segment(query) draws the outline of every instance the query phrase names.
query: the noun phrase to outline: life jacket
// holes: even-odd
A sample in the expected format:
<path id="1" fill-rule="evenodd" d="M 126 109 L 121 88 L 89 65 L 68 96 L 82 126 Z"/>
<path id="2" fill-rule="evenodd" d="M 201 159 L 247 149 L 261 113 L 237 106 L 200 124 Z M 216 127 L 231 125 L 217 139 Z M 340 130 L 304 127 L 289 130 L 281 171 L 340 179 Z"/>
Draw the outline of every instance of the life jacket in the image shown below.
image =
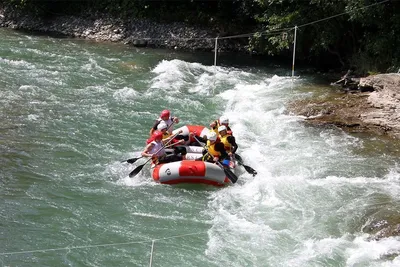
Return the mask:
<path id="1" fill-rule="evenodd" d="M 221 153 L 215 150 L 215 144 L 218 142 L 214 142 L 212 145 L 211 143 L 208 139 L 207 143 L 207 147 L 208 153 L 212 155 L 214 157 L 220 157 L 221 155 Z"/>
<path id="2" fill-rule="evenodd" d="M 163 135 L 162 139 L 165 139 L 171 136 L 171 134 L 167 131 L 163 133 Z"/>
<path id="3" fill-rule="evenodd" d="M 232 150 L 232 145 L 229 143 L 228 138 L 231 135 L 227 134 L 225 136 L 221 136 L 220 134 L 219 138 L 220 136 L 220 140 L 224 145 L 225 149 L 227 152 L 231 152 Z"/>

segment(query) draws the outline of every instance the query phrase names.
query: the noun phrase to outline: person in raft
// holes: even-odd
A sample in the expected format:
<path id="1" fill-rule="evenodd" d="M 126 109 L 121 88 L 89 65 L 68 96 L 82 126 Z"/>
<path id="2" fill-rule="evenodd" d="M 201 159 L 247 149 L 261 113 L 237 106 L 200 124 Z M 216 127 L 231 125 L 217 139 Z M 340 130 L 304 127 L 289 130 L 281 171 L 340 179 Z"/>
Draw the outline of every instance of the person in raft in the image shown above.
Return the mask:
<path id="1" fill-rule="evenodd" d="M 213 121 L 210 125 L 211 130 L 218 134 L 218 127 L 220 127 L 222 125 L 226 126 L 227 130 L 227 134 L 232 135 L 233 135 L 231 128 L 229 126 L 229 121 L 228 117 L 224 116 L 222 116 L 217 120 Z"/>
<path id="2" fill-rule="evenodd" d="M 170 138 L 165 138 L 163 141 L 163 133 L 157 130 L 151 135 L 153 136 L 147 140 L 147 144 L 148 143 L 144 149 L 141 154 L 144 157 L 148 157 L 152 158 L 152 162 L 155 164 L 165 163 L 177 161 L 180 161 L 186 158 L 186 149 L 184 153 L 183 153 L 167 155 L 165 150 L 164 147 L 164 142 L 168 142 Z"/>
<path id="3" fill-rule="evenodd" d="M 207 136 L 207 145 L 206 145 L 204 150 L 203 151 L 203 156 L 202 160 L 205 161 L 211 162 L 215 162 L 219 161 L 226 168 L 228 168 L 230 163 L 230 158 L 226 150 L 225 149 L 224 144 L 218 140 L 218 136 L 215 132 L 211 131 Z"/>
<path id="4" fill-rule="evenodd" d="M 237 151 L 238 147 L 238 146 L 235 140 L 235 137 L 230 134 L 228 134 L 227 127 L 224 125 L 222 125 L 218 127 L 219 137 L 220 141 L 224 144 L 224 147 L 231 159 L 233 159 L 234 153 Z"/>
<path id="5" fill-rule="evenodd" d="M 180 153 L 183 157 L 184 160 L 187 153 L 187 151 L 184 145 L 188 145 L 190 143 L 189 141 L 189 137 L 187 136 L 179 135 L 179 133 L 182 133 L 182 129 L 177 135 L 173 137 L 172 141 L 169 142 L 172 144 L 176 144 L 174 145 L 173 146 L 174 154 L 179 155 Z M 163 138 L 163 142 L 167 142 L 171 139 L 172 135 L 167 131 L 167 124 L 163 121 L 162 121 L 157 125 L 157 130 L 161 132 L 163 135 L 162 140 Z M 148 141 L 151 139 L 150 137 Z"/>
<path id="6" fill-rule="evenodd" d="M 172 134 L 173 128 L 173 123 L 179 123 L 179 119 L 176 117 L 171 117 L 170 111 L 168 110 L 163 110 L 160 115 L 160 116 L 155 122 L 153 126 L 150 130 L 150 137 L 153 133 L 153 132 L 157 130 L 157 127 L 160 122 L 163 121 L 166 123 L 167 127 L 169 133 Z"/>
<path id="7" fill-rule="evenodd" d="M 179 134 L 183 132 L 181 129 L 180 131 L 173 139 L 172 143 L 180 143 L 180 145 L 188 145 L 191 143 L 190 141 L 193 135 L 193 133 L 189 133 L 189 136 L 186 136 Z M 171 133 L 167 131 L 168 127 L 166 123 L 163 121 L 162 121 L 158 124 L 157 129 L 157 130 L 162 132 L 163 134 L 163 139 L 168 138 L 173 135 Z M 180 141 L 178 140 L 184 140 L 182 141 L 178 142 Z"/>

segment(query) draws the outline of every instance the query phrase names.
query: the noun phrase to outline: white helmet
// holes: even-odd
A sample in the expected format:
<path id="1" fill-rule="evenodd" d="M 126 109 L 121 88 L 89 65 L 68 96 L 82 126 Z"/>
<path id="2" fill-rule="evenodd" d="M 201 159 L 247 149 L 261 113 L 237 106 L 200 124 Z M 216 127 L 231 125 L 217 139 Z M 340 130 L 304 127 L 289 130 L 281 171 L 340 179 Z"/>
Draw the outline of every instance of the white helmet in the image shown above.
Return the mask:
<path id="1" fill-rule="evenodd" d="M 217 139 L 217 134 L 213 131 L 212 131 L 207 135 L 207 139 L 211 141 L 216 141 Z"/>
<path id="2" fill-rule="evenodd" d="M 162 131 L 160 130 L 167 129 L 168 128 L 167 124 L 163 121 L 162 121 L 158 124 L 157 129 L 157 130 Z"/>
<path id="3" fill-rule="evenodd" d="M 225 131 L 227 130 L 226 126 L 224 125 L 222 125 L 218 127 L 218 132 Z"/>
<path id="4" fill-rule="evenodd" d="M 225 116 L 221 116 L 219 120 L 220 124 L 229 124 L 229 119 Z"/>

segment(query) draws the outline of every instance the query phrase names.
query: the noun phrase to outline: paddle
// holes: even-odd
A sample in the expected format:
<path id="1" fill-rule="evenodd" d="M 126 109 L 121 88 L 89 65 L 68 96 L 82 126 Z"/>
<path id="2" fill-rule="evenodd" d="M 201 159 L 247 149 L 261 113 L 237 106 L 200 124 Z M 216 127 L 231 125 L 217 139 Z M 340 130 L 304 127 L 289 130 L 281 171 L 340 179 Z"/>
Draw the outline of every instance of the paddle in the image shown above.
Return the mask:
<path id="1" fill-rule="evenodd" d="M 236 183 L 238 179 L 238 177 L 228 168 L 230 167 L 226 168 L 218 161 L 215 163 L 221 168 L 222 168 L 225 174 L 232 183 Z M 198 140 L 195 135 L 194 138 L 203 148 L 203 149 L 207 150 L 207 151 L 212 158 L 214 158 L 214 156 L 210 153 L 209 153 L 207 148 L 205 144 L 204 147 L 199 140 Z"/>
<path id="2" fill-rule="evenodd" d="M 127 162 L 128 163 L 132 164 L 138 160 L 139 159 L 143 158 L 143 156 L 135 158 L 131 158 L 127 160 L 121 161 L 121 163 Z M 176 122 L 172 121 L 172 123 L 168 126 L 167 130 L 168 132 L 168 129 Z"/>
<path id="3" fill-rule="evenodd" d="M 234 154 L 236 161 L 237 159 L 238 164 L 244 167 L 246 171 L 254 176 L 257 175 L 257 171 L 253 169 L 253 168 L 249 166 L 244 164 L 243 161 L 243 160 L 240 155 L 236 154 Z"/>

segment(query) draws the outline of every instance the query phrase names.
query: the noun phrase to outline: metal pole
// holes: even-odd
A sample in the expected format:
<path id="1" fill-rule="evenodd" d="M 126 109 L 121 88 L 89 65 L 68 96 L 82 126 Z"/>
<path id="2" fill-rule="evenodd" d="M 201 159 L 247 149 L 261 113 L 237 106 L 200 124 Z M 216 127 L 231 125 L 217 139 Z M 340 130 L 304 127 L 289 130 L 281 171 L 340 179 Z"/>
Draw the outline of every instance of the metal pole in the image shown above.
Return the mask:
<path id="1" fill-rule="evenodd" d="M 215 49 L 214 58 L 214 83 L 213 90 L 212 94 L 214 95 L 215 86 L 216 80 L 215 76 L 216 74 L 216 69 L 217 59 L 218 43 L 218 37 L 216 37 L 215 40 L 215 47 L 214 51 Z"/>
<path id="2" fill-rule="evenodd" d="M 294 77 L 294 73 L 295 59 L 296 44 L 297 34 L 297 28 L 299 27 L 295 26 L 294 40 L 293 51 L 293 55 L 292 70 L 292 78 Z"/>
<path id="3" fill-rule="evenodd" d="M 153 256 L 154 246 L 155 240 L 152 240 L 152 244 L 151 251 L 150 260 L 149 267 L 152 267 L 152 262 Z"/>
<path id="4" fill-rule="evenodd" d="M 215 47 L 214 62 L 214 66 L 216 66 L 217 60 L 218 43 L 218 37 L 216 37 L 215 40 Z"/>

